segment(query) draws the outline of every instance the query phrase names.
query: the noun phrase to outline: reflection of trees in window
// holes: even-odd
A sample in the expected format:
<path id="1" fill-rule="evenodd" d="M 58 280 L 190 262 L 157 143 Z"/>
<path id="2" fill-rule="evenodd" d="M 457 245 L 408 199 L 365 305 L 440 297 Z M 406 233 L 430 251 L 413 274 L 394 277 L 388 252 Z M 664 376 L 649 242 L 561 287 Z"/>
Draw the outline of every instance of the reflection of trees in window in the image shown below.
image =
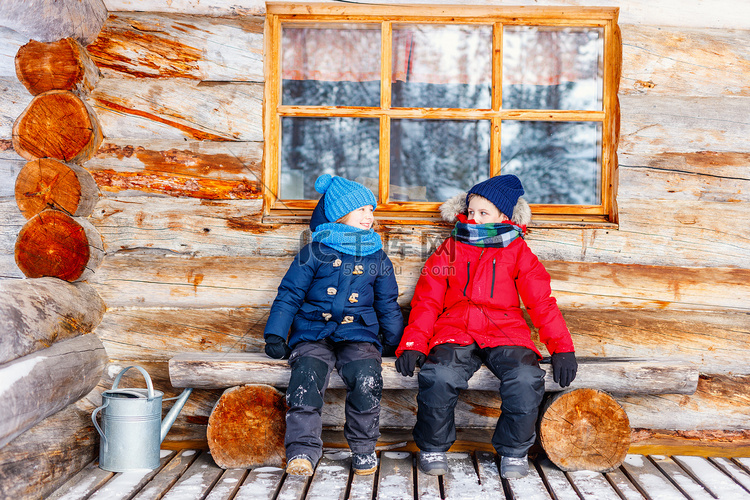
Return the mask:
<path id="1" fill-rule="evenodd" d="M 598 154 L 600 130 L 598 123 L 580 122 L 518 122 L 504 121 L 503 126 L 502 149 L 502 172 L 517 174 L 522 180 L 526 193 L 525 198 L 532 203 L 557 204 L 576 204 L 593 205 L 599 203 L 599 175 Z"/>
<path id="2" fill-rule="evenodd" d="M 321 195 L 315 191 L 314 182 L 319 175 L 326 173 L 352 179 L 360 177 L 378 178 L 379 164 L 379 121 L 375 119 L 343 118 L 282 118 L 281 176 L 280 195 L 285 198 L 318 199 Z"/>

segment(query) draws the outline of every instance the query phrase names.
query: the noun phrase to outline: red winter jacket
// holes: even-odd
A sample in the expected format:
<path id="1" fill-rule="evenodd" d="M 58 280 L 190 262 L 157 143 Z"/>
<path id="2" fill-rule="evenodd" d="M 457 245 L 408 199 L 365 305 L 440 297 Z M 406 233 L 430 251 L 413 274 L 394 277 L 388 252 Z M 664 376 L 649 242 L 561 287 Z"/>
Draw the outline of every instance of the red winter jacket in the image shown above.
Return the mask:
<path id="1" fill-rule="evenodd" d="M 575 351 L 572 340 L 555 298 L 551 296 L 550 275 L 522 238 L 517 238 L 506 248 L 482 248 L 458 242 L 452 237 L 445 240 L 427 260 L 415 289 L 409 321 L 395 355 L 400 356 L 404 350 L 416 350 L 426 354 L 436 345 L 447 343 L 466 345 L 476 342 L 481 348 L 501 346 L 525 346 L 541 355 L 531 339 L 530 330 L 525 320 L 520 306 L 519 295 L 550 354 Z"/>

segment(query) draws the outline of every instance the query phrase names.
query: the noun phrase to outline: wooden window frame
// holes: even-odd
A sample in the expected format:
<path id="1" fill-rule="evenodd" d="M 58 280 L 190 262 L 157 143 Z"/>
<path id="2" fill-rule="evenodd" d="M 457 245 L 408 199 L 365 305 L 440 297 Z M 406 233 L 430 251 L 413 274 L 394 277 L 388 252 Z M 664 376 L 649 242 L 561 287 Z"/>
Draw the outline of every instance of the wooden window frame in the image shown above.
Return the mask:
<path id="1" fill-rule="evenodd" d="M 392 222 L 434 222 L 439 220 L 439 202 L 388 202 L 390 121 L 395 118 L 436 119 L 486 119 L 491 121 L 490 154 L 490 174 L 500 174 L 501 120 L 542 121 L 571 121 L 600 123 L 602 128 L 601 205 L 567 205 L 531 204 L 535 226 L 575 227 L 596 225 L 611 227 L 617 224 L 616 188 L 617 146 L 619 131 L 619 102 L 617 97 L 621 68 L 621 38 L 617 23 L 619 8 L 601 7 L 537 7 L 401 5 L 383 5 L 343 3 L 314 3 L 308 4 L 277 2 L 266 4 L 265 41 L 264 150 L 264 221 L 304 219 L 308 217 L 317 202 L 313 200 L 278 200 L 279 187 L 281 131 L 281 118 L 286 116 L 303 117 L 367 117 L 380 119 L 379 196 L 376 217 Z M 493 26 L 492 83 L 492 109 L 408 108 L 391 108 L 391 31 L 393 23 L 446 24 L 480 24 Z M 524 26 L 591 27 L 603 28 L 604 36 L 602 110 L 588 111 L 552 110 L 502 110 L 502 29 L 504 25 Z M 380 107 L 322 106 L 293 106 L 281 104 L 281 24 L 310 23 L 379 23 L 381 27 L 381 88 Z"/>

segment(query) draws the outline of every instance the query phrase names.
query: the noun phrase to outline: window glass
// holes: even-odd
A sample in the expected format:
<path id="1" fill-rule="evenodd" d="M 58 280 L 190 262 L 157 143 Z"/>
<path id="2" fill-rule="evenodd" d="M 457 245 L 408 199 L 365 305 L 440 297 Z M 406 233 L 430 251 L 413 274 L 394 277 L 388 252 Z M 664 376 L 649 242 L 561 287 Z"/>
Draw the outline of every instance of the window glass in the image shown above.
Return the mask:
<path id="1" fill-rule="evenodd" d="M 279 193 L 280 198 L 289 199 L 319 199 L 321 195 L 315 189 L 314 184 L 318 176 L 327 173 L 340 176 L 366 184 L 377 196 L 378 188 L 379 154 L 379 120 L 359 118 L 298 118 L 286 117 L 282 119 L 281 158 Z M 375 179 L 375 183 L 369 183 L 366 179 Z"/>
<path id="2" fill-rule="evenodd" d="M 466 191 L 477 182 L 487 178 L 489 174 L 490 124 L 489 120 L 438 120 L 394 119 L 391 123 L 390 186 L 390 201 L 421 201 L 442 202 L 458 193 Z"/>
<path id="3" fill-rule="evenodd" d="M 380 105 L 381 28 L 376 24 L 348 25 L 327 25 L 295 27 L 285 26 L 282 31 L 282 105 L 354 106 L 373 107 Z"/>
<path id="4" fill-rule="evenodd" d="M 491 80 L 492 26 L 446 25 L 393 25 L 392 46 L 392 107 L 478 108 L 488 110 L 491 106 Z"/>
<path id="5" fill-rule="evenodd" d="M 511 173 L 521 178 L 526 192 L 524 197 L 529 203 L 548 204 L 569 204 L 596 205 L 601 203 L 600 179 L 601 163 L 600 155 L 601 147 L 601 124 L 593 122 L 502 121 L 502 142 L 501 165 L 502 173 Z"/>
<path id="6" fill-rule="evenodd" d="M 602 81 L 603 34 L 600 28 L 564 28 L 521 26 L 505 26 L 503 33 L 503 108 L 511 109 L 602 110 Z"/>

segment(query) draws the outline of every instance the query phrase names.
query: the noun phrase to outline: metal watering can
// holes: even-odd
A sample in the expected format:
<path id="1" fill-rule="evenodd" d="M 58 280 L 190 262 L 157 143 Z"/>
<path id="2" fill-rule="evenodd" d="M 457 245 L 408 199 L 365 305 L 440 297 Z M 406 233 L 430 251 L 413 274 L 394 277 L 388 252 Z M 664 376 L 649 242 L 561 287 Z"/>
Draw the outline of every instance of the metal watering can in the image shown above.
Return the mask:
<path id="1" fill-rule="evenodd" d="M 137 366 L 129 366 L 120 371 L 113 383 L 112 389 L 102 392 L 102 405 L 94 410 L 91 418 L 101 438 L 100 444 L 99 467 L 112 472 L 124 472 L 140 469 L 156 469 L 160 463 L 160 446 L 192 391 L 192 387 L 185 389 L 176 399 L 175 403 L 162 422 L 161 420 L 163 392 L 154 390 L 149 376 L 144 368 Z M 147 389 L 119 389 L 118 385 L 123 374 L 131 368 L 135 368 L 141 372 L 146 381 Z M 101 410 L 103 431 L 98 424 L 96 416 Z"/>

